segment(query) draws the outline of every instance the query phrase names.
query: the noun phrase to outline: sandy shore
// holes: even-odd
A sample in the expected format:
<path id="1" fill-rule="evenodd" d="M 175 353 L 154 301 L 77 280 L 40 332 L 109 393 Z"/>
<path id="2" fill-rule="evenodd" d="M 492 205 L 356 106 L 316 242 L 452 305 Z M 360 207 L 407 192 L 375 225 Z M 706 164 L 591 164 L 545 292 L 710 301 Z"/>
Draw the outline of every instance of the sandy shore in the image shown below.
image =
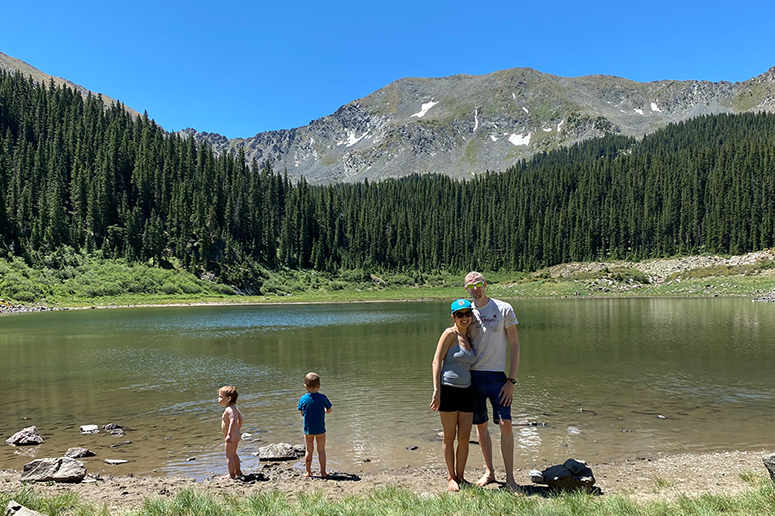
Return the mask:
<path id="1" fill-rule="evenodd" d="M 80 500 L 107 507 L 111 513 L 119 513 L 141 507 L 145 500 L 154 497 L 173 497 L 183 489 L 194 488 L 213 495 L 248 496 L 276 489 L 294 498 L 297 494 L 320 491 L 332 500 L 351 495 L 364 496 L 377 489 L 391 486 L 419 493 L 442 494 L 446 487 L 445 472 L 439 467 L 404 468 L 396 470 L 362 473 L 337 472 L 329 479 L 303 478 L 299 470 L 282 463 L 266 463 L 258 471 L 248 472 L 248 481 L 209 479 L 197 484 L 193 479 L 182 477 L 88 477 L 84 482 L 76 484 L 58 484 L 44 483 L 31 485 L 33 490 L 46 495 L 55 495 L 69 490 L 78 494 Z M 694 497 L 707 493 L 734 494 L 753 489 L 740 475 L 752 473 L 764 477 L 768 475 L 761 458 L 768 451 L 762 450 L 665 455 L 657 457 L 644 457 L 611 463 L 589 464 L 593 471 L 602 496 L 621 495 L 639 502 L 674 499 L 682 495 Z M 17 471 L 5 470 L 0 473 L 0 492 L 15 493 L 23 487 Z M 518 483 L 530 493 L 540 493 L 543 489 L 530 483 L 527 467 L 518 469 L 515 474 Z M 471 468 L 468 475 L 473 481 L 481 475 L 482 470 Z M 500 484 L 492 484 L 485 489 L 499 489 Z M 503 472 L 499 472 L 499 480 L 503 479 Z"/>

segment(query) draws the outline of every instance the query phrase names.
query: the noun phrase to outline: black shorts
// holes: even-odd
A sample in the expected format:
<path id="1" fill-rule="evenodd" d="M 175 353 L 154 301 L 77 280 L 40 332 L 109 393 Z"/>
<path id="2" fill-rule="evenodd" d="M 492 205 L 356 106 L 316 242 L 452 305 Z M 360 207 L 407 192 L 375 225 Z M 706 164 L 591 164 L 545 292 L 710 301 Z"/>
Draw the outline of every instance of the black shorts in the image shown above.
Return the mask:
<path id="1" fill-rule="evenodd" d="M 474 408 L 474 395 L 473 386 L 463 388 L 441 385 L 440 398 L 440 403 L 439 412 L 473 412 Z"/>

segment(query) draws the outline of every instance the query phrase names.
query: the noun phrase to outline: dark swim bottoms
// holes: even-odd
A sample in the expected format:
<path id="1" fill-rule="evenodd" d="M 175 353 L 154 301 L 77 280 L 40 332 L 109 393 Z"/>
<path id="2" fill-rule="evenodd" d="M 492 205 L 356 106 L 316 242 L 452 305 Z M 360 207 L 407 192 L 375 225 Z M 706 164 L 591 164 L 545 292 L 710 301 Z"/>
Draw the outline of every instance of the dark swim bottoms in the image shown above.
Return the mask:
<path id="1" fill-rule="evenodd" d="M 440 394 L 440 403 L 439 412 L 473 412 L 474 406 L 474 395 L 473 386 L 463 388 L 444 385 L 442 383 Z"/>

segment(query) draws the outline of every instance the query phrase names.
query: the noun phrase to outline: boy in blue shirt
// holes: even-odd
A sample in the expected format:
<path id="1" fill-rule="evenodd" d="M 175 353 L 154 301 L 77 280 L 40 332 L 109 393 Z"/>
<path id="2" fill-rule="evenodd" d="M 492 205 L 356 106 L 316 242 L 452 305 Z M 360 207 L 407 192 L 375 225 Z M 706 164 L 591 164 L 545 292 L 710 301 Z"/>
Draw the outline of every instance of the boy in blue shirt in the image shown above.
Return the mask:
<path id="1" fill-rule="evenodd" d="M 326 396 L 318 392 L 320 388 L 320 378 L 317 373 L 311 372 L 305 376 L 304 384 L 307 393 L 300 398 L 297 409 L 301 412 L 304 423 L 305 445 L 305 477 L 310 477 L 315 441 L 317 441 L 319 462 L 321 471 L 321 478 L 327 478 L 325 443 L 326 438 L 325 421 L 325 414 L 331 412 L 333 406 Z"/>

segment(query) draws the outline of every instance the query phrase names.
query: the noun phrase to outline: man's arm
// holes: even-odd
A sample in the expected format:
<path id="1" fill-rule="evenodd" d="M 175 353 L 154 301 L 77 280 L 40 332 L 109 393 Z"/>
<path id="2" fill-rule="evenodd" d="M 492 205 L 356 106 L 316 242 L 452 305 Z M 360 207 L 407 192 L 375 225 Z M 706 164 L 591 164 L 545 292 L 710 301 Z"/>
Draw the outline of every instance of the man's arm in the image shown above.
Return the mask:
<path id="1" fill-rule="evenodd" d="M 508 378 L 515 379 L 519 365 L 520 357 L 520 345 L 516 325 L 512 325 L 505 329 L 509 345 L 509 356 L 510 354 Z M 513 392 L 514 386 L 511 382 L 507 381 L 502 388 L 500 394 L 501 395 L 500 402 L 504 405 L 510 406 L 513 399 Z"/>
<path id="2" fill-rule="evenodd" d="M 506 329 L 506 332 L 509 343 L 510 354 L 509 373 L 509 378 L 516 378 L 520 359 L 520 344 L 515 324 Z"/>

